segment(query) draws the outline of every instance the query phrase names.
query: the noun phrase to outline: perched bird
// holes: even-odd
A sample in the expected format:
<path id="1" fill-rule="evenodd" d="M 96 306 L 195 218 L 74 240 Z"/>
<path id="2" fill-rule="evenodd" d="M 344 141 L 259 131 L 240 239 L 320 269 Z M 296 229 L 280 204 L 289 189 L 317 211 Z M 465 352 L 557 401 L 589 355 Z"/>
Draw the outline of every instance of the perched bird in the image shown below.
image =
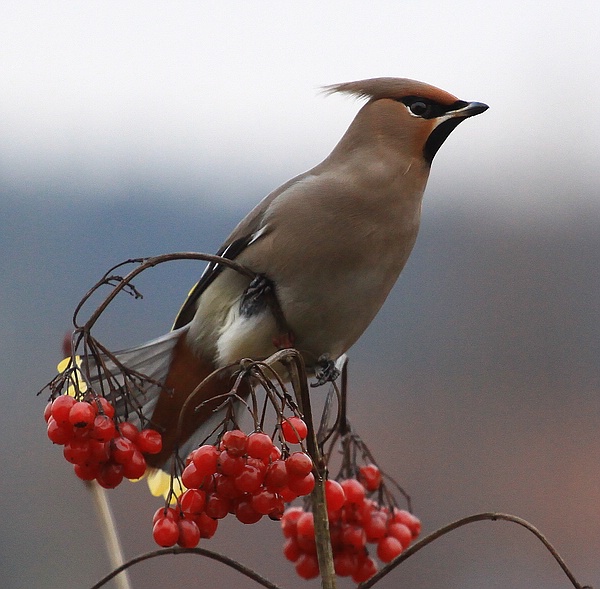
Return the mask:
<path id="1" fill-rule="evenodd" d="M 328 86 L 326 92 L 350 94 L 367 100 L 331 154 L 314 168 L 286 182 L 261 201 L 236 227 L 217 254 L 237 261 L 258 275 L 254 280 L 222 266 L 210 264 L 179 311 L 171 333 L 139 347 L 124 352 L 118 357 L 127 365 L 164 382 L 164 388 L 140 400 L 145 415 L 164 436 L 164 450 L 154 460 L 154 466 L 164 466 L 174 446 L 187 449 L 204 437 L 214 404 L 195 414 L 193 408 L 202 401 L 229 391 L 231 378 L 214 379 L 186 412 L 180 433 L 175 426 L 186 398 L 205 377 L 216 369 L 244 358 L 266 358 L 280 347 L 293 345 L 324 381 L 333 362 L 353 345 L 375 317 L 404 266 L 413 247 L 419 227 L 422 199 L 434 155 L 454 128 L 464 119 L 484 112 L 489 106 L 478 102 L 466 102 L 433 86 L 409 79 L 377 78 Z M 267 297 L 275 296 L 289 330 L 284 333 Z"/>

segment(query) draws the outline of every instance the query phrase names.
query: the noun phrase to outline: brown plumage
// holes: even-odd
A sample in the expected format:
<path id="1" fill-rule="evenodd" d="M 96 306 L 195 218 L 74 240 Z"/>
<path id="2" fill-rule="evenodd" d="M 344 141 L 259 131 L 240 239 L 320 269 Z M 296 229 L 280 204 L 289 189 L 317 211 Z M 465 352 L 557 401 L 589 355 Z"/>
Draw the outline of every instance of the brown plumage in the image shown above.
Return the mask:
<path id="1" fill-rule="evenodd" d="M 347 93 L 360 98 L 366 98 L 370 100 L 403 98 L 407 96 L 417 96 L 430 99 L 445 105 L 450 105 L 458 100 L 458 98 L 440 89 L 425 83 L 405 78 L 381 77 L 330 85 L 323 88 L 327 94 L 340 93 Z"/>
<path id="2" fill-rule="evenodd" d="M 309 368 L 314 368 L 345 353 L 366 329 L 382 305 L 407 260 L 418 234 L 422 198 L 432 159 L 444 140 L 460 121 L 487 110 L 486 104 L 463 102 L 443 90 L 410 79 L 378 78 L 329 86 L 324 91 L 347 93 L 367 99 L 339 143 L 322 163 L 291 180 L 270 194 L 241 221 L 219 251 L 220 255 L 234 259 L 267 279 L 267 287 L 273 288 L 294 338 L 294 346 L 302 353 Z M 165 450 L 154 464 L 161 465 L 176 442 L 186 450 L 204 436 L 210 414 L 186 415 L 182 433 L 175 433 L 180 411 L 192 390 L 211 371 L 245 357 L 262 358 L 274 352 L 281 335 L 277 322 L 259 294 L 251 300 L 247 292 L 251 280 L 230 270 L 210 265 L 184 304 L 174 324 L 176 343 L 165 346 L 164 353 L 172 356 L 165 383 L 174 395 L 162 393 L 150 417 L 165 433 Z M 214 380 L 201 394 L 203 399 L 226 393 L 232 385 L 228 377 Z"/>

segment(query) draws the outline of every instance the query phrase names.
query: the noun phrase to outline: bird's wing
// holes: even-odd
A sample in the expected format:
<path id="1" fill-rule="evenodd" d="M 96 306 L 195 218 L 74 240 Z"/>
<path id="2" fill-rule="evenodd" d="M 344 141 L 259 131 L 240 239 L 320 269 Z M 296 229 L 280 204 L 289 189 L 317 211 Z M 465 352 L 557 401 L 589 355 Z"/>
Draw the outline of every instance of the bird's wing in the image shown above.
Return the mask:
<path id="1" fill-rule="evenodd" d="M 269 229 L 264 223 L 265 214 L 274 200 L 291 186 L 309 175 L 311 170 L 290 180 L 268 195 L 240 222 L 217 252 L 218 256 L 233 260 L 244 250 L 267 234 Z M 174 330 L 178 329 L 191 322 L 195 314 L 199 298 L 225 267 L 217 263 L 209 263 L 199 280 L 191 290 L 179 311 L 172 328 Z"/>

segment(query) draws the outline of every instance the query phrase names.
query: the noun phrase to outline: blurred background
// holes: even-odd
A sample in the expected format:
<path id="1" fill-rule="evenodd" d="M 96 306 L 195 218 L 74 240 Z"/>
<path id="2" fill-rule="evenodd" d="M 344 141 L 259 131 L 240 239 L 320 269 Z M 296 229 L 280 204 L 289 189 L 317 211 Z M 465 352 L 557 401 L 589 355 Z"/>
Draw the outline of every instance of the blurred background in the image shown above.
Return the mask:
<path id="1" fill-rule="evenodd" d="M 424 204 L 422 230 L 410 261 L 381 313 L 351 353 L 350 416 L 381 464 L 410 492 L 426 532 L 475 511 L 500 510 L 527 518 L 550 538 L 581 582 L 600 586 L 600 416 L 599 203 L 600 5 L 593 1 L 516 2 L 431 1 L 313 2 L 21 2 L 4 2 L 0 30 L 0 438 L 2 448 L 0 566 L 3 588 L 88 588 L 110 569 L 90 500 L 57 449 L 47 442 L 42 414 L 46 399 L 34 395 L 53 375 L 73 309 L 87 289 L 112 265 L 127 258 L 185 250 L 213 252 L 248 209 L 277 185 L 323 160 L 341 136 L 361 104 L 345 96 L 322 97 L 320 85 L 384 75 L 415 78 L 491 106 L 488 112 L 459 126 L 436 156 Z M 484 522 L 468 526 L 434 543 L 394 571 L 379 587 L 460 588 L 561 588 L 569 585 L 543 547 L 522 529 L 508 524 Z M 119 349 L 165 333 L 203 265 L 181 261 L 146 273 L 136 284 L 146 297 L 140 302 L 123 296 L 99 325 L 97 335 L 105 344 Z M 226 521 L 206 546 L 238 558 L 285 588 L 318 587 L 318 581 L 302 582 L 282 555 L 279 525 L 266 521 L 252 527 Z M 147 561 L 130 571 L 134 588 L 255 586 L 220 565 L 190 555 Z M 142 484 L 124 484 L 111 495 L 128 558 L 153 548 L 150 520 L 159 503 Z"/>

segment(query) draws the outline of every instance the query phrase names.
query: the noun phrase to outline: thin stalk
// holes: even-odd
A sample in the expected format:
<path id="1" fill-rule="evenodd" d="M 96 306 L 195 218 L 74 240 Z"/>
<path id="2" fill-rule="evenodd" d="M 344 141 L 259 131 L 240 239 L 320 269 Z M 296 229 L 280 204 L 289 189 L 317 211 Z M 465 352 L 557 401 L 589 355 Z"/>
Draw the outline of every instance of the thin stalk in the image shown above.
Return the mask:
<path id="1" fill-rule="evenodd" d="M 107 550 L 111 568 L 116 569 L 122 566 L 125 561 L 123 552 L 118 535 L 115 521 L 107 496 L 105 489 L 100 486 L 96 481 L 85 482 L 88 489 L 92 495 L 93 500 L 100 522 Z M 122 573 L 116 576 L 115 582 L 118 589 L 133 589 L 130 580 L 127 570 L 123 570 Z"/>
<path id="2" fill-rule="evenodd" d="M 308 428 L 308 433 L 306 441 L 308 453 L 314 461 L 316 474 L 315 481 L 315 487 L 312 493 L 312 506 L 314 521 L 317 554 L 322 585 L 322 589 L 336 589 L 336 579 L 333 561 L 333 555 L 331 543 L 325 493 L 325 482 L 326 466 L 319 449 L 316 432 L 314 426 L 306 373 L 301 356 L 295 351 L 288 350 L 290 354 L 290 360 L 288 364 L 298 403 Z"/>

